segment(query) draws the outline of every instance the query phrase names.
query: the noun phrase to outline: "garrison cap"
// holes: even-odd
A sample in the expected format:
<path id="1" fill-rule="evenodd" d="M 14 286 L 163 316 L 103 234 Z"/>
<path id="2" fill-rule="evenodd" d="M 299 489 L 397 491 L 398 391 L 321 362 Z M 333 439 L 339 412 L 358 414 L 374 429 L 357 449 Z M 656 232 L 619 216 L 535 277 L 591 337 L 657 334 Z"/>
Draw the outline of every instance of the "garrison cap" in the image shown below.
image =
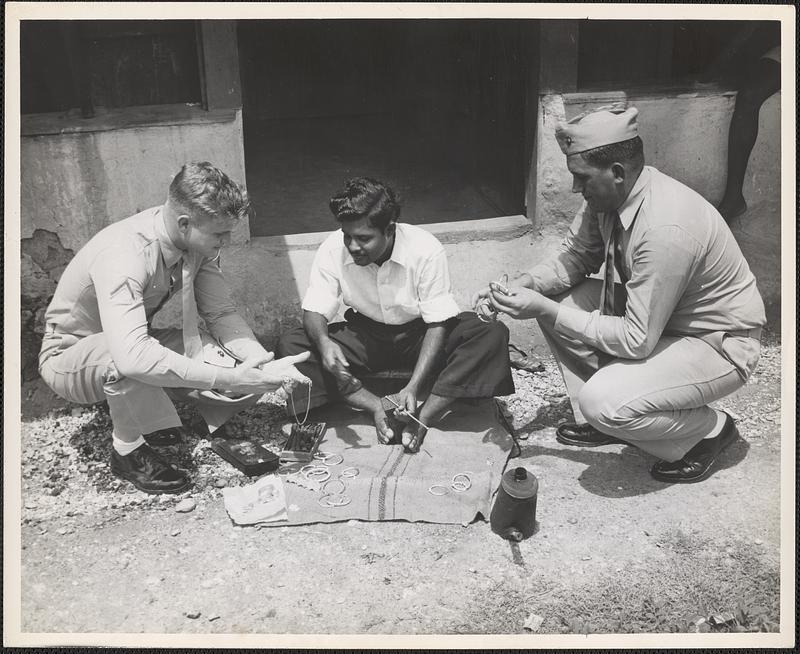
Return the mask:
<path id="1" fill-rule="evenodd" d="M 567 156 L 635 138 L 638 134 L 637 116 L 639 111 L 634 107 L 626 108 L 619 105 L 601 107 L 579 115 L 567 122 L 559 124 L 556 130 L 556 138 L 563 153 Z"/>

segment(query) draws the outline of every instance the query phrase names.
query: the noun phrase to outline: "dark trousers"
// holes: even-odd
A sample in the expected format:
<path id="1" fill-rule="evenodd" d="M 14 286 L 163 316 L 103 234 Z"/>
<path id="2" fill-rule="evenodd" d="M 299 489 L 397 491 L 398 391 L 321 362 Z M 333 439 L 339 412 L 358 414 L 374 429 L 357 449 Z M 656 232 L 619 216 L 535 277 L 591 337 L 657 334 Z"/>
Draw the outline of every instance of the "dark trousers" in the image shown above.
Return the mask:
<path id="1" fill-rule="evenodd" d="M 454 398 L 480 398 L 512 394 L 515 390 L 510 368 L 508 349 L 508 328 L 501 322 L 482 323 L 473 312 L 463 312 L 447 322 L 445 345 L 437 358 L 433 375 L 431 393 Z M 414 369 L 427 328 L 421 319 L 402 325 L 388 325 L 374 321 L 349 309 L 345 315 L 345 322 L 331 323 L 328 329 L 330 338 L 340 346 L 350 365 L 350 371 L 357 379 L 365 374 L 394 369 Z M 310 360 L 296 365 L 297 369 L 312 380 L 309 406 L 313 408 L 343 398 L 335 377 L 323 368 L 319 353 L 301 326 L 286 333 L 281 337 L 276 350 L 276 357 L 283 357 L 311 350 Z M 299 387 L 294 394 L 294 412 L 305 411 L 309 397 L 305 387 Z"/>

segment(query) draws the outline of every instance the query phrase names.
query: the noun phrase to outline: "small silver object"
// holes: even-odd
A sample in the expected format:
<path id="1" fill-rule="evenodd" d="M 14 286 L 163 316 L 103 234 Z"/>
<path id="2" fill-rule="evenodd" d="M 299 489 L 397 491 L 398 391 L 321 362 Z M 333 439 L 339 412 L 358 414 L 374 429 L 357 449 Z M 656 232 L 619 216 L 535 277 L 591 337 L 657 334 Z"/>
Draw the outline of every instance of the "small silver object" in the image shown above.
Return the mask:
<path id="1" fill-rule="evenodd" d="M 331 453 L 324 456 L 322 460 L 322 464 L 326 466 L 333 466 L 341 464 L 344 460 L 343 454 L 335 453 Z"/>
<path id="2" fill-rule="evenodd" d="M 322 506 L 328 508 L 334 508 L 346 506 L 351 503 L 351 497 L 340 494 L 338 495 L 323 495 L 318 498 L 318 503 Z"/>
<path id="3" fill-rule="evenodd" d="M 354 478 L 359 475 L 359 469 L 354 467 L 348 467 L 341 471 L 339 475 L 340 478 Z"/>
<path id="4" fill-rule="evenodd" d="M 440 484 L 435 484 L 430 486 L 428 490 L 429 493 L 435 496 L 442 496 L 448 494 L 448 488 Z M 441 489 L 441 492 L 436 491 L 435 489 Z"/>
<path id="5" fill-rule="evenodd" d="M 329 495 L 340 495 L 344 493 L 346 489 L 346 484 L 340 479 L 331 479 L 326 481 L 322 488 L 323 493 Z M 330 490 L 329 486 L 336 483 L 340 484 L 341 490 L 335 492 Z"/>

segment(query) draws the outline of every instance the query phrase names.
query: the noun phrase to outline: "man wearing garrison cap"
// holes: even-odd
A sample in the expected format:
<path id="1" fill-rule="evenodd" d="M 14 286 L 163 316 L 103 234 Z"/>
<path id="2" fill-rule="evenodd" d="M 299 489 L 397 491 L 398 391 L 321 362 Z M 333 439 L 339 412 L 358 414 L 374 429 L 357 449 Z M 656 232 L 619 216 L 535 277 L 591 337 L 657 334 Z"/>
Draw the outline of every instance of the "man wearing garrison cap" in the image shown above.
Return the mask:
<path id="1" fill-rule="evenodd" d="M 559 126 L 556 136 L 573 179 L 572 192 L 583 194 L 584 202 L 557 252 L 508 284 L 508 290 L 492 283 L 473 297 L 478 312 L 501 312 L 518 319 L 536 318 L 561 368 L 576 422 L 559 425 L 556 439 L 567 446 L 592 447 L 617 443 L 633 444 L 658 458 L 650 473 L 663 482 L 697 482 L 709 476 L 722 450 L 739 436 L 732 417 L 707 405 L 744 385 L 760 355 L 760 333 L 765 321 L 764 307 L 753 276 L 734 237 L 716 209 L 692 189 L 645 164 L 635 108 L 602 107 Z M 603 268 L 602 278 L 589 277 Z"/>

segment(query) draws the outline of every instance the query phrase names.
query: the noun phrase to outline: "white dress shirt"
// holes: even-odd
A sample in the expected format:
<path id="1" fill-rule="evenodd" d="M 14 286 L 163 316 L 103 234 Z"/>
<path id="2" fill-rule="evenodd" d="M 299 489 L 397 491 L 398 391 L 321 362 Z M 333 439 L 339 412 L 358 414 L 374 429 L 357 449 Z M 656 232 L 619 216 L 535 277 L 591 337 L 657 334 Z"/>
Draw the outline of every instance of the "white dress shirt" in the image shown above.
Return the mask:
<path id="1" fill-rule="evenodd" d="M 401 325 L 421 317 L 427 323 L 442 322 L 457 315 L 460 311 L 451 291 L 450 277 L 444 248 L 434 236 L 422 228 L 398 222 L 392 256 L 380 266 L 374 263 L 364 266 L 356 265 L 345 246 L 341 229 L 331 234 L 318 249 L 311 270 L 309 285 L 302 304 L 304 310 L 320 313 L 330 322 L 338 312 L 342 303 L 374 321 L 391 325 Z"/>

